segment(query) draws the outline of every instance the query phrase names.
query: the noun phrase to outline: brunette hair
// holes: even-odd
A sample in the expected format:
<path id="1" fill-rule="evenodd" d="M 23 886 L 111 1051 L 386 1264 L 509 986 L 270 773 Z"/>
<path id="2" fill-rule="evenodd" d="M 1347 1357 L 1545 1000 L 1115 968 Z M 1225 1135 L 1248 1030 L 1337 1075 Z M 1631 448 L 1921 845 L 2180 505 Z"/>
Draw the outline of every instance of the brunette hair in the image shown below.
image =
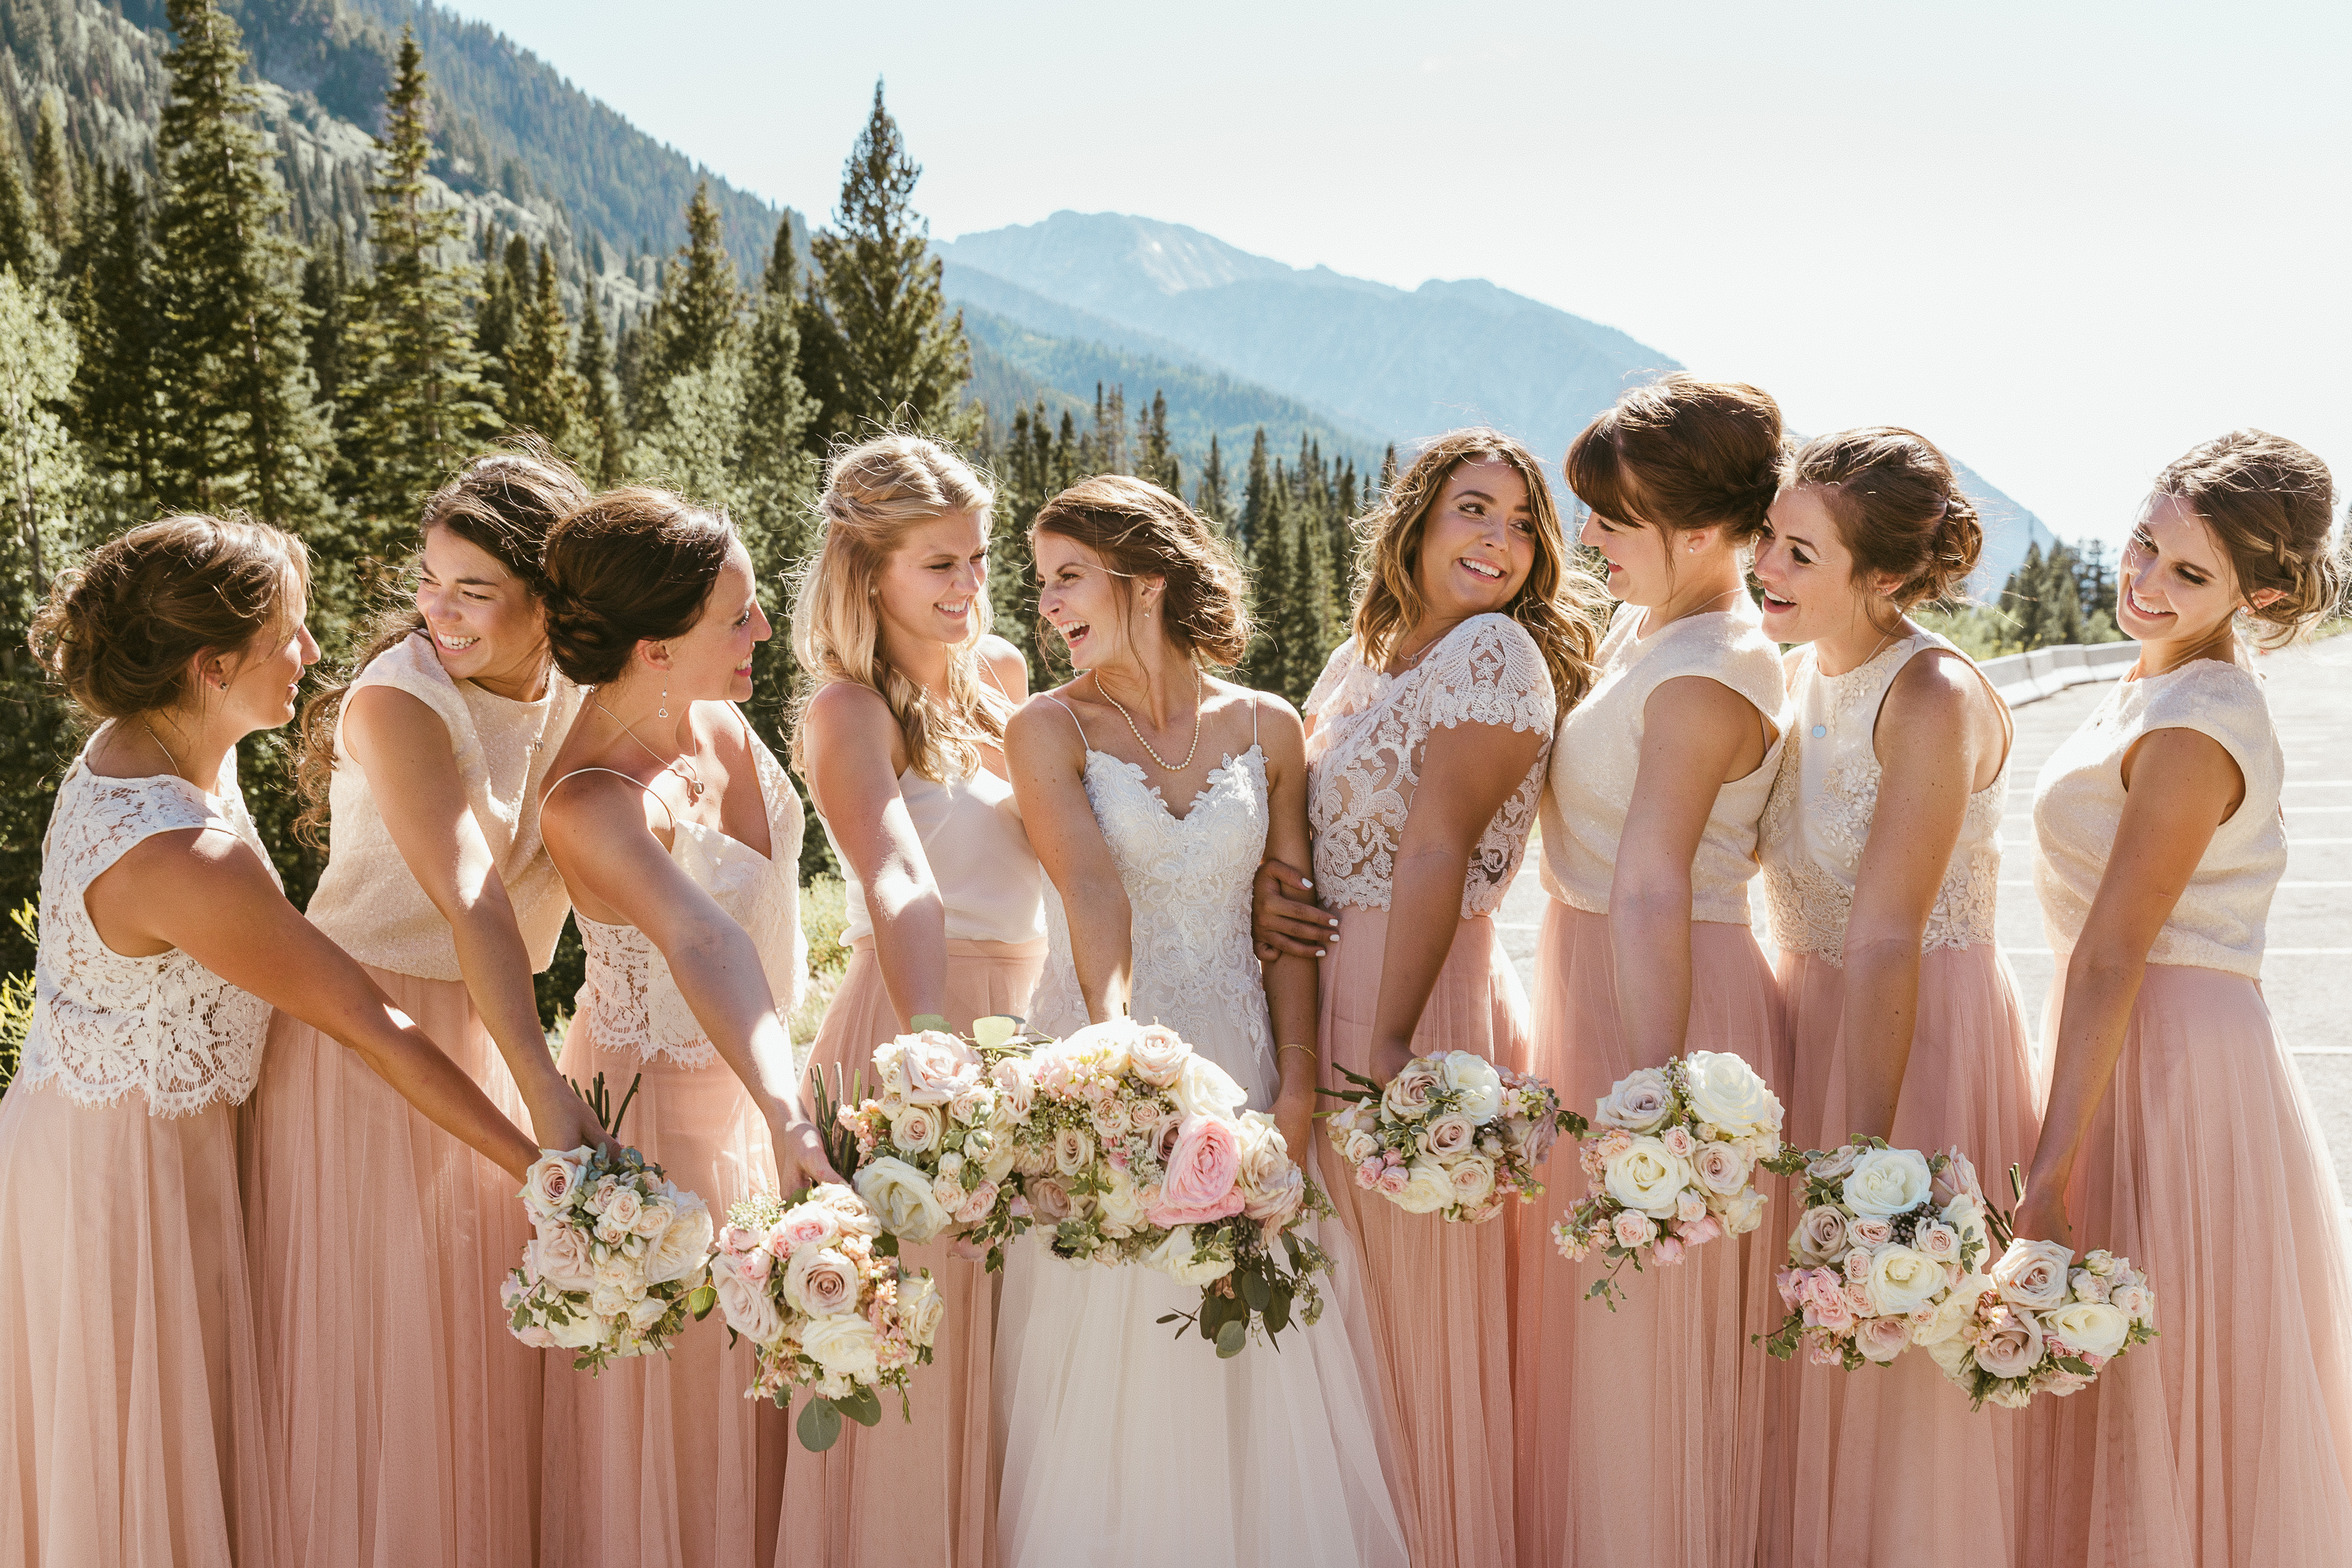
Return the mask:
<path id="1" fill-rule="evenodd" d="M 562 675 L 581 685 L 606 685 L 625 672 L 638 642 L 678 637 L 695 626 L 737 536 L 723 511 L 704 509 L 664 489 L 627 486 L 600 494 L 560 520 L 550 532 L 545 552 L 545 605 L 551 653 Z"/>
<path id="2" fill-rule="evenodd" d="M 1853 562 L 1853 575 L 1885 572 L 1900 579 L 1890 597 L 1902 611 L 1926 602 L 1958 602 L 1981 553 L 1983 534 L 1977 508 L 1960 489 L 1951 463 L 1930 441 L 1908 429 L 1879 426 L 1818 437 L 1805 443 L 1784 468 L 1782 489 L 1819 488 Z"/>
<path id="3" fill-rule="evenodd" d="M 2257 637 L 2264 646 L 2284 647 L 2337 608 L 2343 601 L 2346 573 L 2340 549 L 2331 538 L 2335 493 L 2330 471 L 2319 457 L 2294 441 L 2247 427 L 2205 442 L 2168 465 L 2157 479 L 2154 493 L 2181 499 L 2206 523 L 2229 556 L 2239 593 L 2250 601 L 2244 613 L 2265 628 Z M 2263 607 L 2252 606 L 2251 595 L 2268 589 L 2281 595 Z"/>
<path id="4" fill-rule="evenodd" d="M 1100 475 L 1083 480 L 1055 496 L 1037 513 L 1030 532 L 1067 538 L 1091 548 L 1117 578 L 1159 575 L 1166 581 L 1162 612 L 1168 633 L 1195 663 L 1223 668 L 1240 663 L 1253 633 L 1244 578 L 1228 545 L 1205 521 L 1170 491 L 1140 479 L 1121 475 Z"/>
<path id="5" fill-rule="evenodd" d="M 1356 525 L 1360 540 L 1357 594 L 1352 620 L 1360 661 L 1375 668 L 1385 663 L 1401 637 L 1419 622 L 1426 608 L 1416 576 L 1425 524 L 1453 472 L 1466 461 L 1497 460 L 1508 464 L 1524 480 L 1538 547 L 1528 577 L 1503 612 L 1527 628 L 1542 655 L 1563 711 L 1588 690 L 1606 601 L 1602 587 L 1570 554 L 1554 496 L 1538 460 L 1523 444 L 1489 427 L 1469 427 L 1438 437 L 1385 489 L 1375 509 Z"/>
<path id="6" fill-rule="evenodd" d="M 308 589 L 308 558 L 299 538 L 246 517 L 184 513 L 136 527 L 93 551 L 79 566 L 57 577 L 27 639 L 37 659 L 85 715 L 97 720 L 121 719 L 171 707 L 189 697 L 189 663 L 205 652 L 239 652 L 293 621 Z"/>
<path id="7" fill-rule="evenodd" d="M 1563 462 L 1568 486 L 1591 510 L 1612 521 L 1652 524 L 1664 531 L 1682 531 L 1719 525 L 1735 543 L 1751 541 L 1763 531 L 1785 450 L 1781 412 L 1768 393 L 1746 384 L 1705 381 L 1680 372 L 1628 391 L 1574 438 Z"/>
<path id="8" fill-rule="evenodd" d="M 949 651 L 947 702 L 940 703 L 883 657 L 876 584 L 880 573 L 912 527 L 963 512 L 991 513 L 995 497 L 988 481 L 947 447 L 920 436 L 893 431 L 839 452 L 833 458 L 817 511 L 824 531 L 819 548 L 799 577 L 792 626 L 793 647 L 800 666 L 813 676 L 795 705 L 792 743 L 793 764 L 805 774 L 807 763 L 802 721 L 817 689 L 835 681 L 859 684 L 879 694 L 899 726 L 913 769 L 922 776 L 941 782 L 968 776 L 981 765 L 980 747 L 1001 743 L 1013 708 L 1011 698 L 983 677 L 978 647 L 992 625 L 984 577 L 975 599 L 971 634 Z"/>
<path id="9" fill-rule="evenodd" d="M 534 437 L 520 437 L 505 449 L 476 457 L 428 499 L 420 516 L 419 538 L 439 527 L 483 550 L 517 578 L 535 600 L 545 603 L 543 553 L 548 533 L 558 518 L 587 502 L 590 493 L 573 468 Z M 344 664 L 337 681 L 309 700 L 299 719 L 297 781 L 304 807 L 293 825 L 298 837 L 315 847 L 324 847 L 339 720 L 352 682 L 375 658 L 426 627 L 413 601 L 388 603 L 377 612 L 362 636 L 362 650 Z"/>

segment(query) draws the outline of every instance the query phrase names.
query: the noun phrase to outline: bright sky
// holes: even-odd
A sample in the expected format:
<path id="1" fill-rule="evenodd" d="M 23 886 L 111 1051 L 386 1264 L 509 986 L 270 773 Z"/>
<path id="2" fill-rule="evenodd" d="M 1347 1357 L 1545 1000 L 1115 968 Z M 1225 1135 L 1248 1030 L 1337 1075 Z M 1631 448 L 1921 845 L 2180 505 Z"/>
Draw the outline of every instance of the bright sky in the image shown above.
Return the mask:
<path id="1" fill-rule="evenodd" d="M 658 136 L 745 187 L 824 220 L 877 75 L 925 174 L 915 199 L 943 238 L 1071 210 L 1128 212 L 1192 226 L 1253 252 L 1402 285 L 1474 275 L 1626 331 L 1700 372 L 1764 384 L 1801 430 L 1908 424 L 1963 458 L 2067 536 L 2121 537 L 2154 471 L 2199 439 L 2252 424 L 2315 447 L 2352 494 L 2352 228 L 2344 160 L 2352 145 L 2352 5 L 1970 0 L 1823 3 L 1282 4 L 812 5 L 782 0 L 455 0 Z"/>

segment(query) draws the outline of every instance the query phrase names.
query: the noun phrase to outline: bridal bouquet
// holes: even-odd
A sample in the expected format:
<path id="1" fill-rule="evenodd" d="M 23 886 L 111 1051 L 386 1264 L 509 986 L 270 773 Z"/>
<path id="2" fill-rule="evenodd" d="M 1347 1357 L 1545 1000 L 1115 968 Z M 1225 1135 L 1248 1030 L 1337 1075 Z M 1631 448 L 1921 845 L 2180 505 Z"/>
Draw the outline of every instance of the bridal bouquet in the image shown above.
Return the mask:
<path id="1" fill-rule="evenodd" d="M 1014 1212 L 1052 1228 L 1052 1251 L 1075 1264 L 1141 1264 L 1202 1289 L 1199 1310 L 1160 1318 L 1193 1326 L 1226 1358 L 1239 1353 L 1255 1329 L 1273 1340 L 1295 1320 L 1312 1325 L 1322 1311 L 1315 1274 L 1330 1261 L 1301 1226 L 1329 1210 L 1267 1114 L 1241 1110 L 1246 1095 L 1230 1075 L 1169 1028 L 1120 1019 L 1093 1026 L 995 1065 L 996 1079 L 1014 1118 Z"/>
<path id="2" fill-rule="evenodd" d="M 1990 1281 L 1980 1269 L 1990 1255 L 1990 1215 L 1972 1166 L 1957 1149 L 1930 1156 L 1873 1138 L 1827 1152 L 1791 1152 L 1769 1167 L 1804 1179 L 1803 1208 L 1788 1246 L 1789 1266 L 1775 1278 L 1789 1315 L 1763 1342 L 1771 1353 L 1786 1361 L 1805 1345 L 1813 1363 L 1855 1370 L 1867 1363 L 1888 1363 L 1913 1343 L 1925 1347 L 1942 1363 L 1945 1347 L 1964 1331 Z"/>
<path id="3" fill-rule="evenodd" d="M 527 1345 L 575 1351 L 574 1368 L 597 1373 L 611 1360 L 662 1352 L 688 1320 L 706 1316 L 714 1300 L 706 1264 L 711 1243 L 712 1223 L 704 1201 L 670 1183 L 634 1148 L 609 1155 L 584 1146 L 565 1152 L 546 1152 L 527 1172 L 521 1196 L 537 1234 L 523 1248 L 521 1265 L 508 1275 L 499 1293 L 511 1331 Z"/>
<path id="4" fill-rule="evenodd" d="M 1593 1122 L 1570 1112 L 1561 1121 L 1580 1142 L 1580 1163 L 1589 1180 L 1589 1195 L 1570 1208 L 1551 1232 L 1560 1254 L 1576 1262 L 1598 1247 L 1609 1266 L 1585 1294 L 1613 1310 L 1624 1290 L 1617 1277 L 1625 1264 L 1678 1265 L 1688 1249 L 1727 1235 L 1745 1234 L 1760 1225 L 1767 1198 L 1751 1184 L 1753 1169 L 1780 1153 L 1783 1108 L 1758 1073 L 1734 1053 L 1695 1052 L 1622 1079 L 1597 1105 Z"/>
<path id="5" fill-rule="evenodd" d="M 870 1427 L 880 1419 L 879 1389 L 897 1389 L 907 1416 L 906 1387 L 912 1366 L 928 1363 L 945 1306 L 929 1272 L 908 1273 L 876 1246 L 883 1226 L 864 1201 L 847 1186 L 824 1183 L 788 1203 L 771 1194 L 757 1194 L 732 1205 L 710 1261 L 718 1304 L 732 1334 L 750 1340 L 755 1348 L 756 1376 L 745 1397 L 768 1397 L 787 1408 L 793 1387 L 812 1386 L 815 1394 L 795 1425 L 804 1448 L 822 1452 L 838 1440 L 844 1415 Z"/>
<path id="6" fill-rule="evenodd" d="M 1438 1213 L 1448 1221 L 1476 1223 L 1495 1218 L 1507 1197 L 1531 1198 L 1544 1191 L 1538 1172 L 1563 1124 L 1557 1094 L 1539 1079 L 1497 1068 L 1475 1053 L 1456 1051 L 1413 1058 L 1385 1086 L 1342 1067 L 1338 1070 L 1356 1087 L 1320 1092 L 1351 1104 L 1329 1115 L 1329 1138 L 1361 1188 L 1379 1194 L 1411 1213 Z"/>

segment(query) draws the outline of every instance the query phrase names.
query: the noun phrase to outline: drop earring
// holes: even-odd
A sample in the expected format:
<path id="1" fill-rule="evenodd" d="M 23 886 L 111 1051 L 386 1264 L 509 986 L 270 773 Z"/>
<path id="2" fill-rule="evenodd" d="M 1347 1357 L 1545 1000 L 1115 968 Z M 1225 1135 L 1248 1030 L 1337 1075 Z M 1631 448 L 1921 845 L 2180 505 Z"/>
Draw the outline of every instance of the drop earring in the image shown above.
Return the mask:
<path id="1" fill-rule="evenodd" d="M 666 719 L 669 716 L 667 705 L 667 691 L 665 685 L 661 694 L 661 704 L 657 710 L 657 717 Z"/>

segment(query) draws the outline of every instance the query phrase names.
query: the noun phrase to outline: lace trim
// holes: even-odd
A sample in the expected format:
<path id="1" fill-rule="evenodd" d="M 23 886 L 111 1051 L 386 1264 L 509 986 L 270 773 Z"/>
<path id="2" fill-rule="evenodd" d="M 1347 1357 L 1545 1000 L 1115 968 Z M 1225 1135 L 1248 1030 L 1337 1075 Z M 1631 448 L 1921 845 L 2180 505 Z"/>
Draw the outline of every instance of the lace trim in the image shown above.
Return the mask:
<path id="1" fill-rule="evenodd" d="M 576 913 L 586 957 L 584 981 L 575 1001 L 577 1017 L 592 1022 L 592 1039 L 600 1048 L 614 1054 L 633 1054 L 645 1062 L 663 1058 L 689 1070 L 707 1068 L 719 1059 L 715 1045 L 708 1039 L 679 991 L 664 957 L 638 928 L 593 921 Z"/>

